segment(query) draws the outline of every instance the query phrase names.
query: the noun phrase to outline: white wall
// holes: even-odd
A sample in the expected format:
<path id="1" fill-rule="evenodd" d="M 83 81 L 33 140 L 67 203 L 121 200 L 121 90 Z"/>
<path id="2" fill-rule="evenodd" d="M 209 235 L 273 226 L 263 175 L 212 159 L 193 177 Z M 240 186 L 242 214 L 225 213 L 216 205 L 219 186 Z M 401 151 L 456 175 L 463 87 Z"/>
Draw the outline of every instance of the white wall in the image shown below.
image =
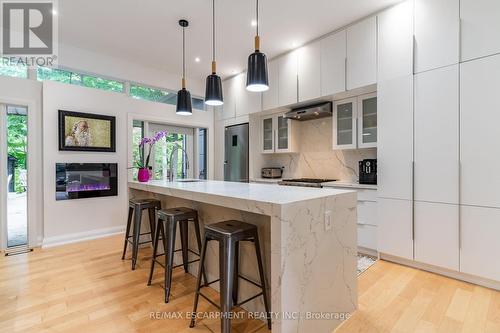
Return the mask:
<path id="1" fill-rule="evenodd" d="M 123 94 L 46 81 L 43 84 L 43 127 L 44 131 L 43 150 L 44 212 L 44 245 L 49 245 L 105 235 L 123 231 L 125 227 L 128 202 L 127 187 L 127 168 L 129 164 L 130 147 L 131 141 L 128 133 L 132 128 L 132 119 L 138 119 L 156 121 L 179 125 L 203 126 L 209 129 L 209 148 L 213 146 L 213 112 L 195 111 L 191 117 L 179 116 L 175 114 L 175 106 L 133 99 Z M 55 166 L 56 162 L 89 162 L 101 162 L 118 163 L 118 197 L 109 197 L 59 201 L 55 201 Z M 58 109 L 116 116 L 116 153 L 80 152 L 64 152 L 58 150 Z M 209 170 L 213 173 L 213 148 L 209 152 Z"/>
<path id="2" fill-rule="evenodd" d="M 0 76 L 0 104 L 12 104 L 26 106 L 28 107 L 28 157 L 27 166 L 29 171 L 28 178 L 28 200 L 31 206 L 28 208 L 29 236 L 29 243 L 35 245 L 40 244 L 43 227 L 42 221 L 39 217 L 43 215 L 42 178 L 42 169 L 41 165 L 42 155 L 42 85 L 40 82 L 23 79 Z M 0 183 L 2 191 L 0 191 L 0 224 L 2 227 L 0 230 L 0 248 L 4 248 L 5 244 L 1 244 L 5 237 L 6 228 L 5 215 L 6 210 L 3 206 L 6 201 L 4 189 L 7 187 L 2 176 Z M 6 152 L 1 151 L 0 160 L 0 170 L 2 175 L 6 174 Z"/>

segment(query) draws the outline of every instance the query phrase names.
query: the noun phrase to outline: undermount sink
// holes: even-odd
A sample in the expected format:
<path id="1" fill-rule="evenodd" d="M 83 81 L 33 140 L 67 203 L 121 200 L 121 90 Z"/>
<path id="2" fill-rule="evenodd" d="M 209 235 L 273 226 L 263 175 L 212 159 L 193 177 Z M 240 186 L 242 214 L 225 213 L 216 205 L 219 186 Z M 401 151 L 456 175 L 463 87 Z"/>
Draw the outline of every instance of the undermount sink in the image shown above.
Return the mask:
<path id="1" fill-rule="evenodd" d="M 177 179 L 174 181 L 179 182 L 200 182 L 203 180 L 197 179 Z"/>

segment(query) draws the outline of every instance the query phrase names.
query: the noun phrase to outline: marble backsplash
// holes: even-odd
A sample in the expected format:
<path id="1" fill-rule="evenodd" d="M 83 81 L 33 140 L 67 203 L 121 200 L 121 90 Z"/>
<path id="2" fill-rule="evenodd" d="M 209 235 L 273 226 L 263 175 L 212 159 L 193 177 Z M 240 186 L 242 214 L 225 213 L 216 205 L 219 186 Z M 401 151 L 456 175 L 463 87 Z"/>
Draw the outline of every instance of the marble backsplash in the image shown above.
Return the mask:
<path id="1" fill-rule="evenodd" d="M 284 167 L 283 178 L 301 178 L 299 177 L 334 179 L 345 181 L 354 182 L 358 181 L 358 161 L 365 159 L 377 157 L 377 148 L 372 148 L 345 150 L 332 150 L 332 118 L 323 118 L 298 123 L 299 129 L 299 140 L 300 144 L 299 153 L 287 154 L 264 154 L 262 158 L 262 166 L 269 167 Z"/>

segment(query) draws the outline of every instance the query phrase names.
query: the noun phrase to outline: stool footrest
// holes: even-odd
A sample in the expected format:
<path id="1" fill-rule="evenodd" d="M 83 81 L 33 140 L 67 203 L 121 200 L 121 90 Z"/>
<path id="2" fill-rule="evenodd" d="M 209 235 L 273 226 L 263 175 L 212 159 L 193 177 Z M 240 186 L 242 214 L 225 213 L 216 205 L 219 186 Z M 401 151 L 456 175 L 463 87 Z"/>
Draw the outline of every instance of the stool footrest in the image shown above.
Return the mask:
<path id="1" fill-rule="evenodd" d="M 147 235 L 151 235 L 153 233 L 149 232 L 144 232 L 146 233 L 140 233 L 139 236 Z M 127 239 L 133 238 L 134 237 L 133 235 L 129 235 L 128 237 L 127 235 Z"/>
<path id="2" fill-rule="evenodd" d="M 148 241 L 139 242 L 138 245 L 147 244 L 147 243 L 151 243 L 153 242 L 152 240 L 148 240 Z M 129 240 L 126 240 L 131 244 L 133 244 L 133 241 Z"/>
<path id="3" fill-rule="evenodd" d="M 155 258 L 154 261 L 158 264 L 165 269 L 165 264 L 159 261 Z M 201 261 L 199 260 L 201 259 L 194 259 L 196 260 L 188 261 L 187 264 L 190 264 Z M 174 269 L 182 266 L 185 264 L 180 264 L 172 267 L 172 269 Z M 160 255 L 155 256 L 157 257 L 160 256 L 164 256 L 164 254 Z"/>

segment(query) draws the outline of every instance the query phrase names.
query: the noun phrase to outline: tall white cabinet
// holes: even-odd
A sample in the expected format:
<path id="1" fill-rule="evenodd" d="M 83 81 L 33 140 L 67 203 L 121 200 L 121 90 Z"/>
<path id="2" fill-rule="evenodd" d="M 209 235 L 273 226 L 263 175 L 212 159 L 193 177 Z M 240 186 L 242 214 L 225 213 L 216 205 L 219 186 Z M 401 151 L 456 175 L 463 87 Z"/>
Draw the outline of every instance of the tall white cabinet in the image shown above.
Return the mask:
<path id="1" fill-rule="evenodd" d="M 378 17 L 378 86 L 377 90 L 378 136 L 378 238 L 379 252 L 408 259 L 413 259 L 413 188 L 412 184 L 413 166 L 413 44 L 413 9 L 412 2 L 407 1 L 381 13 Z"/>
<path id="2" fill-rule="evenodd" d="M 459 59 L 459 38 L 460 34 L 459 21 L 459 0 L 415 0 L 415 13 L 414 17 L 415 27 L 415 72 L 420 72 L 458 63 Z"/>
<path id="3" fill-rule="evenodd" d="M 415 75 L 415 102 L 414 159 L 415 163 L 414 178 L 414 190 L 415 200 L 441 203 L 458 204 L 459 186 L 459 77 L 458 64 Z"/>
<path id="4" fill-rule="evenodd" d="M 489 57 L 461 64 L 460 100 L 461 104 L 461 204 L 468 205 L 500 208 L 500 177 L 497 169 L 500 164 L 500 143 L 497 136 L 500 119 L 500 100 L 498 96 L 500 91 L 500 55 Z"/>
<path id="5" fill-rule="evenodd" d="M 464 61 L 495 54 L 500 52 L 500 1 L 496 0 L 460 0 L 461 32 L 461 60 Z"/>

